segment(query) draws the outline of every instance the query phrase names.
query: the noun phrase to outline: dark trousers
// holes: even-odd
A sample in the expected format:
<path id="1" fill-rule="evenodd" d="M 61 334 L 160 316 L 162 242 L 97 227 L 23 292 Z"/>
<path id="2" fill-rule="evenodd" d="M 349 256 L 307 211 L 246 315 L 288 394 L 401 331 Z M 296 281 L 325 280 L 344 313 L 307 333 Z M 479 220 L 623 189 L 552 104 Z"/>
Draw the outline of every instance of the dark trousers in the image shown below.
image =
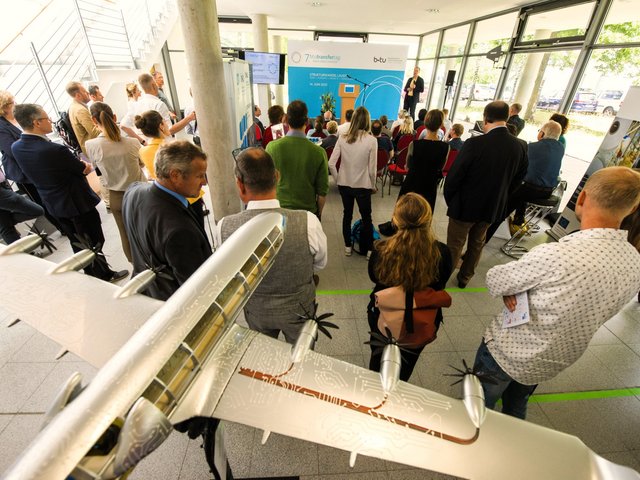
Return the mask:
<path id="1" fill-rule="evenodd" d="M 21 190 L 25 191 L 31 200 L 43 208 L 45 218 L 57 229 L 62 233 L 62 228 L 58 221 L 54 216 L 49 213 L 40 196 L 35 185 L 27 183 L 16 183 Z"/>
<path id="2" fill-rule="evenodd" d="M 56 217 L 62 227 L 70 242 L 74 254 L 84 249 L 77 245 L 80 241 L 84 242 L 88 240 L 90 247 L 103 246 L 105 241 L 101 223 L 100 215 L 96 209 L 92 208 L 91 210 L 74 217 Z M 98 261 L 94 261 L 93 263 L 84 268 L 84 272 L 89 275 L 104 280 L 110 280 L 113 276 L 115 272 L 102 262 Z"/>
<path id="3" fill-rule="evenodd" d="M 480 260 L 485 241 L 485 235 L 487 230 L 490 225 L 485 222 L 464 222 L 450 218 L 449 219 L 447 234 L 447 245 L 451 252 L 453 268 L 456 268 L 459 260 L 462 256 L 462 251 L 465 243 L 468 245 L 457 277 L 459 282 L 467 284 L 474 274 L 477 266 Z"/>
<path id="4" fill-rule="evenodd" d="M 527 202 L 535 200 L 548 199 L 553 192 L 553 188 L 547 187 L 542 187 L 524 182 L 509 197 L 506 214 L 504 218 L 492 224 L 488 229 L 485 242 L 490 240 L 495 232 L 506 218 L 515 210 L 513 223 L 517 225 L 523 225 Z"/>
<path id="5" fill-rule="evenodd" d="M 404 100 L 403 109 L 408 111 L 413 119 L 415 119 L 415 114 L 416 106 L 418 102 L 419 98 L 419 93 L 418 95 L 414 94 L 413 96 L 405 95 Z"/>
<path id="6" fill-rule="evenodd" d="M 344 242 L 347 247 L 352 246 L 351 233 L 351 226 L 353 215 L 354 202 L 357 202 L 358 207 L 362 221 L 360 248 L 362 252 L 367 252 L 373 248 L 373 231 L 371 201 L 371 190 L 363 188 L 354 188 L 346 186 L 339 186 L 339 191 L 342 199 L 343 207 L 343 222 L 342 226 Z"/>
<path id="7" fill-rule="evenodd" d="M 14 225 L 26 221 L 34 219 L 42 215 L 44 211 L 41 207 L 27 198 L 15 192 L 6 181 L 0 184 L 0 235 L 2 239 L 7 245 L 19 239 L 20 235 Z"/>

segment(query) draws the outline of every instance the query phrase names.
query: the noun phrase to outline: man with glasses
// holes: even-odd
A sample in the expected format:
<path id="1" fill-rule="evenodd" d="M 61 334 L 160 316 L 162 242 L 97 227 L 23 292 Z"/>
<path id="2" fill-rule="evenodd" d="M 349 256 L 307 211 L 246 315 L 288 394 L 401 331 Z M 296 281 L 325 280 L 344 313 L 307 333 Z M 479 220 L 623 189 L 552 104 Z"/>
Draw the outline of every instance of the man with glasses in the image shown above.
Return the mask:
<path id="1" fill-rule="evenodd" d="M 201 221 L 190 206 L 187 198 L 198 197 L 201 189 L 206 183 L 207 156 L 200 148 L 187 141 L 176 141 L 161 146 L 155 156 L 156 181 L 134 183 L 127 190 L 123 199 L 123 219 L 131 247 L 135 275 L 148 268 L 160 269 L 160 273 L 153 282 L 143 293 L 153 298 L 166 300 L 189 278 L 212 253 L 209 241 Z"/>
<path id="2" fill-rule="evenodd" d="M 77 158 L 67 147 L 51 142 L 46 135 L 52 132 L 52 121 L 41 106 L 33 104 L 22 104 L 15 107 L 14 115 L 24 132 L 11 148 L 14 158 L 31 183 L 35 185 L 46 208 L 58 221 L 69 240 L 74 253 L 86 248 L 101 250 L 105 242 L 100 216 L 95 206 L 100 200 L 90 187 L 85 177 L 91 170 L 91 165 Z M 112 271 L 106 262 L 98 260 L 84 268 L 86 274 L 108 281 L 116 281 L 128 276 L 128 270 Z"/>

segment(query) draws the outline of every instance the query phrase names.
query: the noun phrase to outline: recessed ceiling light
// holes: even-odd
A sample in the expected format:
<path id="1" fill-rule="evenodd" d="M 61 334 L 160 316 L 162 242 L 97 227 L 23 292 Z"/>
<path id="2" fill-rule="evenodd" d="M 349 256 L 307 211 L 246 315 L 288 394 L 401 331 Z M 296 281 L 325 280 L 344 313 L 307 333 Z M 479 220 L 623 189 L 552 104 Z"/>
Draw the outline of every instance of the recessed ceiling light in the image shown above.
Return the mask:
<path id="1" fill-rule="evenodd" d="M 435 8 L 429 8 L 431 9 L 426 9 L 426 12 L 429 13 L 433 13 L 435 14 L 440 12 L 440 10 Z"/>
<path id="2" fill-rule="evenodd" d="M 319 7 L 323 5 L 321 2 L 312 2 L 311 5 L 313 7 Z"/>

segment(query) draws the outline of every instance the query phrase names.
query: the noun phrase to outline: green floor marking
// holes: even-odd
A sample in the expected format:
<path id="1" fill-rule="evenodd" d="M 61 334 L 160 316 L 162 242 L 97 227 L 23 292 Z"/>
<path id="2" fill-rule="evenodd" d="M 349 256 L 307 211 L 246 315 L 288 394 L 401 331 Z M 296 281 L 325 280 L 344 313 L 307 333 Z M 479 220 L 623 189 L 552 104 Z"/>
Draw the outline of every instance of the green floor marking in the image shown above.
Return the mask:
<path id="1" fill-rule="evenodd" d="M 318 295 L 369 295 L 372 290 L 370 289 L 363 290 L 356 289 L 352 290 L 317 290 L 316 293 Z M 467 292 L 471 293 L 486 292 L 489 290 L 485 287 L 468 287 L 463 289 L 459 288 L 450 288 L 444 289 L 448 292 Z"/>
<path id="2" fill-rule="evenodd" d="M 601 390 L 561 393 L 535 394 L 530 397 L 529 402 L 534 403 L 547 403 L 567 401 L 581 400 L 624 397 L 640 395 L 640 388 L 635 387 L 633 388 Z"/>

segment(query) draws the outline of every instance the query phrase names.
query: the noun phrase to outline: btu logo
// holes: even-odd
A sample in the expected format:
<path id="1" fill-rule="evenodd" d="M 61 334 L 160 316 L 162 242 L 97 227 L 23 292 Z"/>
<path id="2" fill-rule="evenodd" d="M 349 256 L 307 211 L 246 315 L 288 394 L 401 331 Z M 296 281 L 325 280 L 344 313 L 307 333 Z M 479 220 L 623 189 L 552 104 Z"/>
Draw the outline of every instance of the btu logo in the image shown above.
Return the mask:
<path id="1" fill-rule="evenodd" d="M 373 57 L 374 64 L 376 62 L 382 63 L 386 63 L 386 61 L 387 59 L 383 57 Z"/>

